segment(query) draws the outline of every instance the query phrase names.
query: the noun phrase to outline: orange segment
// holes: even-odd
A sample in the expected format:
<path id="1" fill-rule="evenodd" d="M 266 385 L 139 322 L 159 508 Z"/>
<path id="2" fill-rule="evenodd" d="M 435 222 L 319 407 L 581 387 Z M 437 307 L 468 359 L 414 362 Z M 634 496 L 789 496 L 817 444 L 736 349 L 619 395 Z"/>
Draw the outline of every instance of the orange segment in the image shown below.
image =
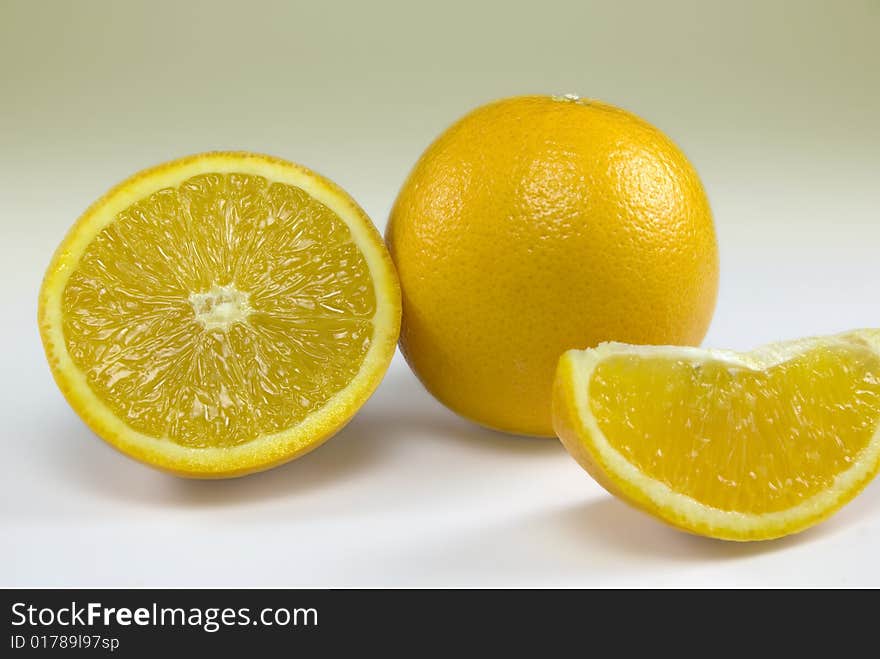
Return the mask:
<path id="1" fill-rule="evenodd" d="M 880 363 L 875 334 L 865 333 L 775 345 L 744 355 L 692 349 L 606 344 L 593 351 L 568 352 L 561 362 L 556 387 L 556 424 L 567 448 L 612 491 L 672 523 L 692 531 L 736 539 L 771 537 L 799 530 L 824 517 L 851 498 L 876 471 L 880 452 Z"/>

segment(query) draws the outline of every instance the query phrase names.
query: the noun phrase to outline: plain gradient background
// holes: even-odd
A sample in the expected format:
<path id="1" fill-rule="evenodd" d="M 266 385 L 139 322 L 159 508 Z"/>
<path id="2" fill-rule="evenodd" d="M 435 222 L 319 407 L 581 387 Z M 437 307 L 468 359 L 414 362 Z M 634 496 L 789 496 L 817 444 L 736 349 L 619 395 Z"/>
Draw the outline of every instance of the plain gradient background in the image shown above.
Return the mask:
<path id="1" fill-rule="evenodd" d="M 0 279 L 3 283 L 0 398 L 0 585 L 563 586 L 880 585 L 880 484 L 875 484 L 832 520 L 797 537 L 756 545 L 727 544 L 680 534 L 615 501 L 588 478 L 555 441 L 514 438 L 478 428 L 452 415 L 423 391 L 399 356 L 376 394 L 345 431 L 316 452 L 276 470 L 233 482 L 196 482 L 173 479 L 122 457 L 90 433 L 65 404 L 45 365 L 35 323 L 37 290 L 51 253 L 75 218 L 110 186 L 145 166 L 211 148 L 262 151 L 300 162 L 336 180 L 361 203 L 380 228 L 411 165 L 435 135 L 470 108 L 500 96 L 528 93 L 575 93 L 621 105 L 645 117 L 675 139 L 699 170 L 714 208 L 722 259 L 721 293 L 706 345 L 744 349 L 769 341 L 880 324 L 877 284 L 880 279 L 880 1 L 666 2 L 543 0 L 534 3 L 455 1 L 285 2 L 67 2 L 0 0 Z"/>

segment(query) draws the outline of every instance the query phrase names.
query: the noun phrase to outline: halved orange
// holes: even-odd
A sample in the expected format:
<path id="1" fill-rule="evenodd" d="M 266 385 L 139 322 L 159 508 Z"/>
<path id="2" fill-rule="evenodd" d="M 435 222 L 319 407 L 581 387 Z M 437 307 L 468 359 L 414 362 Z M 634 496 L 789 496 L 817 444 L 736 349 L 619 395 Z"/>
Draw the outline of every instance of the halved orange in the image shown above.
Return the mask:
<path id="1" fill-rule="evenodd" d="M 554 388 L 554 426 L 566 449 L 609 491 L 676 527 L 699 534 L 733 540 L 767 539 L 800 531 L 828 517 L 856 495 L 880 468 L 880 330 L 864 330 L 841 335 L 773 344 L 749 353 L 662 346 L 636 346 L 609 342 L 591 350 L 568 351 L 560 358 Z"/>
<path id="2" fill-rule="evenodd" d="M 314 448 L 335 433 L 353 416 L 379 383 L 393 356 L 400 323 L 400 294 L 395 271 L 378 232 L 360 207 L 340 187 L 303 167 L 276 158 L 248 153 L 206 153 L 163 164 L 131 177 L 98 200 L 73 226 L 48 267 L 39 298 L 39 327 L 52 373 L 71 406 L 96 433 L 129 456 L 180 475 L 208 478 L 239 475 L 281 464 Z"/>

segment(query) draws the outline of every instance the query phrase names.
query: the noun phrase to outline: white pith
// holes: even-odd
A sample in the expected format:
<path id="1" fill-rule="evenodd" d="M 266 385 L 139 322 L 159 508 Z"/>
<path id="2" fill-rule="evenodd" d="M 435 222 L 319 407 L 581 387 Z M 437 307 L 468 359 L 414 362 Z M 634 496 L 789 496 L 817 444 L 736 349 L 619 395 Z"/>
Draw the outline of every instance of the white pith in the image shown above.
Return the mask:
<path id="1" fill-rule="evenodd" d="M 189 301 L 196 319 L 206 330 L 217 330 L 226 331 L 236 322 L 245 322 L 252 311 L 249 302 L 250 293 L 239 290 L 232 284 L 222 286 L 214 284 L 209 290 L 200 292 L 192 292 L 189 297 Z"/>

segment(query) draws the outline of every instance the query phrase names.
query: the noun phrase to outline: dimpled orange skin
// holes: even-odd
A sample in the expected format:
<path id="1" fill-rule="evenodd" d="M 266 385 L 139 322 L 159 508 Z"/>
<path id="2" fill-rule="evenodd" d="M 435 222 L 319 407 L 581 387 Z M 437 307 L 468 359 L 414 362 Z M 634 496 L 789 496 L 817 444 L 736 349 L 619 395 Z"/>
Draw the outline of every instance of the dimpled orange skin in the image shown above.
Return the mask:
<path id="1" fill-rule="evenodd" d="M 483 425 L 516 434 L 554 436 L 551 419 L 552 382 L 558 358 L 566 349 L 592 347 L 605 340 L 647 344 L 699 345 L 707 330 L 715 305 L 718 282 L 718 252 L 710 207 L 698 176 L 682 152 L 664 134 L 632 113 L 597 101 L 543 96 L 526 96 L 500 100 L 478 108 L 450 127 L 424 152 L 404 184 L 390 215 L 386 238 L 403 290 L 403 321 L 400 346 L 410 366 L 429 391 L 453 411 Z"/>

